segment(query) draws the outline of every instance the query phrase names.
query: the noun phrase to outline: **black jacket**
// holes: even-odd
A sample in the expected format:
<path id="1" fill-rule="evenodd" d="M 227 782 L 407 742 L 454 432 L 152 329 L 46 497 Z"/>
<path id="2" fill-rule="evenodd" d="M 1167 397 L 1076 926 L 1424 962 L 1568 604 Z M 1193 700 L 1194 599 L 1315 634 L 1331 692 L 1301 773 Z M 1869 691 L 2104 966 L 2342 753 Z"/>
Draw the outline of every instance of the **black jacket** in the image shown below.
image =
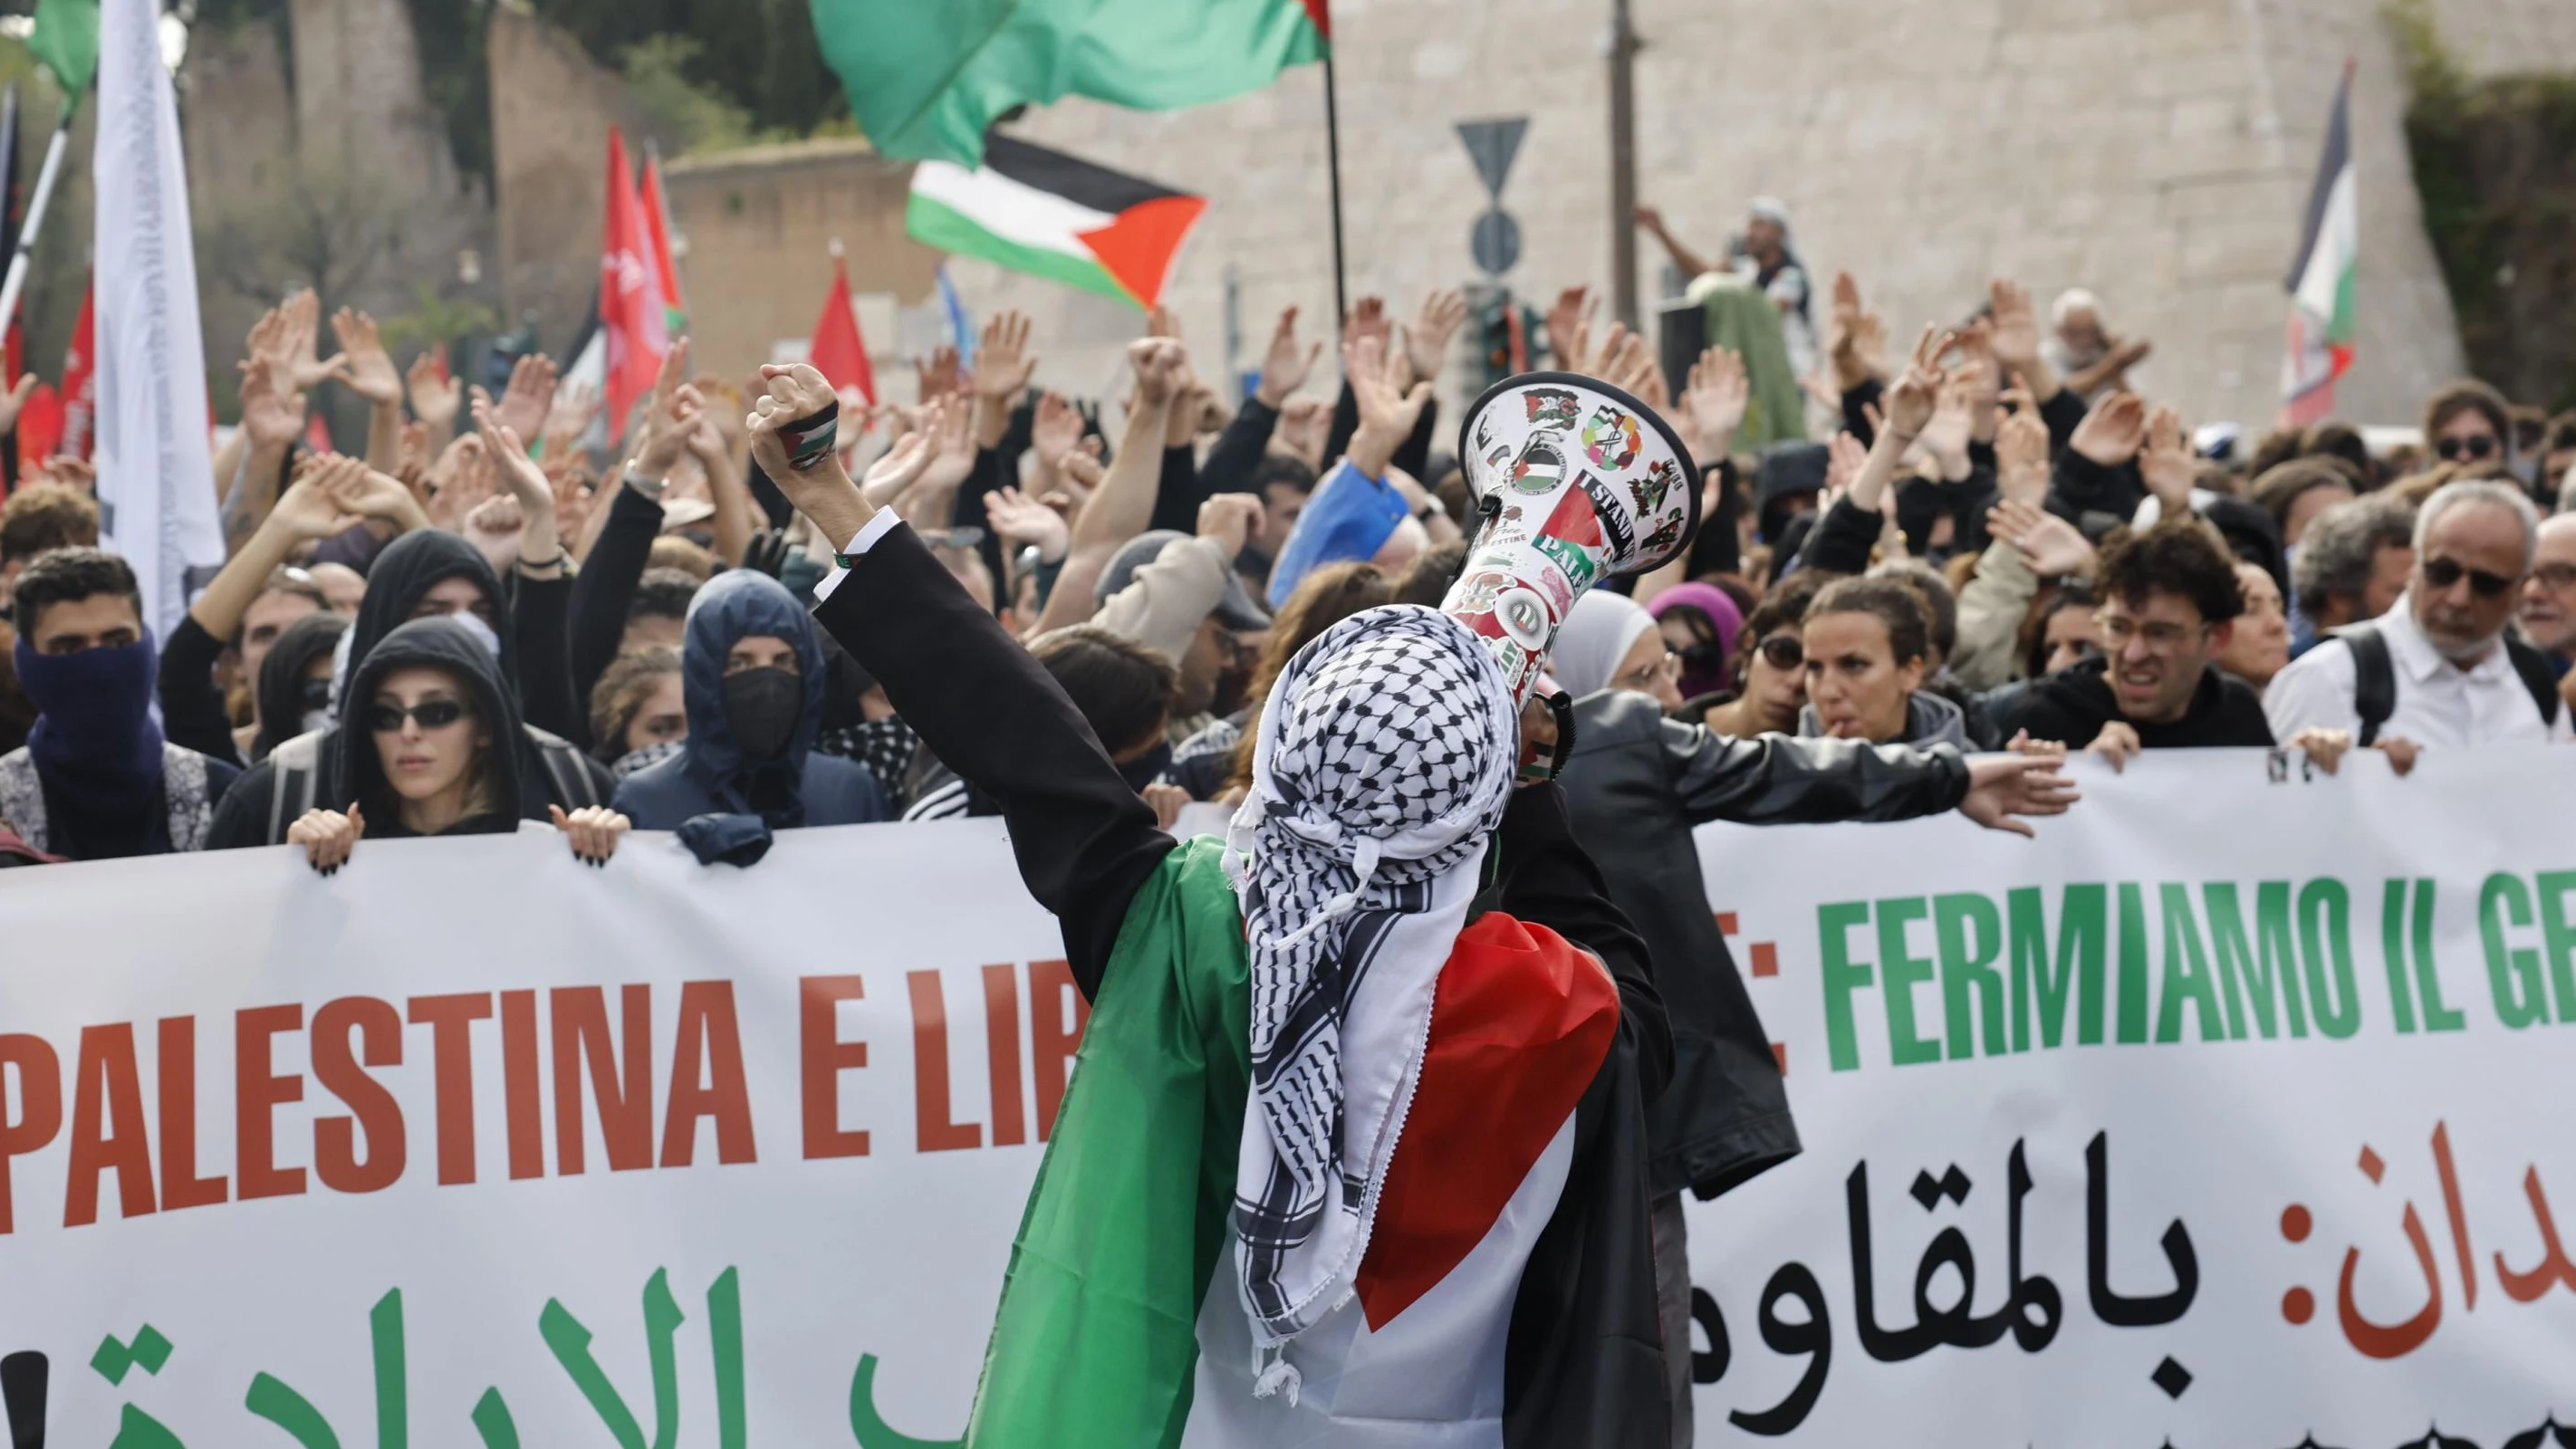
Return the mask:
<path id="1" fill-rule="evenodd" d="M 2176 722 L 2154 724 L 2125 719 L 2107 677 L 2107 661 L 2096 657 L 2032 683 L 2015 720 L 2005 722 L 2010 730 L 2027 729 L 2033 740 L 2054 741 L 2078 750 L 2090 744 L 2109 720 L 2123 719 L 2137 732 L 2142 746 L 2147 749 L 2242 746 L 2271 747 L 2275 742 L 2259 697 L 2246 684 L 2208 665 L 2186 713 Z"/>
<path id="2" fill-rule="evenodd" d="M 1968 766 L 1957 753 L 1771 735 L 1743 741 L 1665 719 L 1652 696 L 1605 690 L 1575 703 L 1575 746 L 1559 777 L 1571 802 L 1576 835 L 1607 877 L 1610 897 L 1645 939 L 1656 986 L 1670 1018 L 1674 1058 L 1671 1087 L 1648 1106 L 1650 1183 L 1657 1197 L 1690 1187 L 1709 1198 L 1796 1154 L 1801 1149 L 1766 1033 L 1713 918 L 1692 828 L 1708 821 L 1766 824 L 1897 820 L 1954 809 L 1968 789 Z"/>

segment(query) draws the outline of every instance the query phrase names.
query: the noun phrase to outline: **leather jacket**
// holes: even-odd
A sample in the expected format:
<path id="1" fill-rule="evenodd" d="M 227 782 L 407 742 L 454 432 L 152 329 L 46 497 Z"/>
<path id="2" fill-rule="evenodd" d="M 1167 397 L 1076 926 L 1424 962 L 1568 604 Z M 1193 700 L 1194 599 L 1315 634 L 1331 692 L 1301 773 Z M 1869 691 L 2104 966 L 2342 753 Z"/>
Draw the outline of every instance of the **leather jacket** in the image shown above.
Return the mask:
<path id="1" fill-rule="evenodd" d="M 1574 746 L 1558 778 L 1570 800 L 1577 838 L 1606 875 L 1611 896 L 1647 943 L 1655 984 L 1669 1011 L 1674 1047 L 1673 1081 L 1648 1108 L 1651 1190 L 1659 1197 L 1692 1187 L 1704 1201 L 1795 1155 L 1801 1148 L 1768 1038 L 1713 917 L 1692 827 L 1711 821 L 1770 824 L 1897 820 L 1946 812 L 1965 798 L 1970 774 L 1963 756 L 1946 746 L 1928 750 L 1776 735 L 1740 740 L 1666 718 L 1650 695 L 1606 690 L 1576 701 Z"/>

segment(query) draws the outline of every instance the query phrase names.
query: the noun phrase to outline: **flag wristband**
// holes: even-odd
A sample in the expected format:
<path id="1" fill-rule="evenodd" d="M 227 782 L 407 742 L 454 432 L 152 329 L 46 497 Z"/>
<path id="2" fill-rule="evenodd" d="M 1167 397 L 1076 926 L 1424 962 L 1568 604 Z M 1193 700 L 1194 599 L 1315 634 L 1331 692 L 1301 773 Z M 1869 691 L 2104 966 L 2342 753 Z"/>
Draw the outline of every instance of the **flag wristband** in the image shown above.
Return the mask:
<path id="1" fill-rule="evenodd" d="M 832 455 L 835 450 L 839 404 L 836 398 L 808 417 L 779 425 L 776 432 L 787 452 L 790 467 L 798 471 L 810 471 Z"/>

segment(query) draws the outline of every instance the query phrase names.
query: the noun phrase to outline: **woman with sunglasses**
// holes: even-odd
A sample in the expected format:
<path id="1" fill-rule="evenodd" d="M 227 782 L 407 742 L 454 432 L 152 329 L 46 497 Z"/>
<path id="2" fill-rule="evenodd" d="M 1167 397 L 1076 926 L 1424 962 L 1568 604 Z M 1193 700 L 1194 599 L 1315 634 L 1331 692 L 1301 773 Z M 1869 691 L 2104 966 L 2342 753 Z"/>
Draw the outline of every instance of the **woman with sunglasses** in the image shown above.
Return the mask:
<path id="1" fill-rule="evenodd" d="M 335 657 L 339 639 L 351 626 L 348 616 L 332 612 L 314 612 L 297 620 L 278 635 L 262 660 L 254 693 L 254 721 L 245 750 L 246 759 L 254 765 L 267 759 L 277 745 L 298 735 L 327 728 Z"/>
<path id="2" fill-rule="evenodd" d="M 1818 574 L 1796 574 L 1772 588 L 1746 619 L 1736 656 L 1735 688 L 1731 696 L 1712 701 L 1692 701 L 1680 715 L 1686 721 L 1702 723 L 1715 734 L 1746 740 L 1767 733 L 1795 734 L 1798 714 L 1806 699 L 1802 621 L 1807 606 L 1824 581 Z"/>
<path id="3" fill-rule="evenodd" d="M 358 840 L 369 834 L 396 838 L 503 833 L 523 828 L 531 797 L 544 798 L 521 777 L 520 752 L 507 746 L 521 728 L 516 706 L 480 636 L 453 620 L 436 618 L 408 622 L 388 634 L 352 672 L 339 725 L 338 774 L 322 797 L 340 808 L 310 808 L 283 829 L 283 843 L 301 845 L 314 869 L 328 875 L 347 863 Z M 547 806 L 553 825 L 567 836 L 574 855 L 595 866 L 606 863 L 631 824 L 625 816 L 598 806 L 570 813 Z"/>

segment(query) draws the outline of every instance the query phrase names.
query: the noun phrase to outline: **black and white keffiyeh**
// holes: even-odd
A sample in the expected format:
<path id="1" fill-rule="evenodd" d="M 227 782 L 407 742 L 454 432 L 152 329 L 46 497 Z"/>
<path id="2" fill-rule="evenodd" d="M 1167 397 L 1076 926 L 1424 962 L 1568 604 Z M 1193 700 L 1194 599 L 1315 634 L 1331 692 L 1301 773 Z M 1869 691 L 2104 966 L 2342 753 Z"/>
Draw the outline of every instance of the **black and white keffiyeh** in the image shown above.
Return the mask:
<path id="1" fill-rule="evenodd" d="M 1249 950 L 1251 1091 L 1240 1153 L 1234 1213 L 1243 1299 L 1263 1353 L 1271 1355 L 1350 1296 L 1365 1251 L 1380 1192 L 1423 1061 L 1435 986 L 1479 885 L 1487 844 L 1507 805 L 1518 754 L 1518 709 L 1484 641 L 1451 617 L 1417 606 L 1388 606 L 1353 615 L 1303 648 L 1276 681 L 1260 724 L 1249 795 L 1229 827 L 1227 860 L 1243 909 Z M 1295 1373 L 1281 1357 L 1260 1373 L 1258 1394 L 1295 1387 Z"/>

